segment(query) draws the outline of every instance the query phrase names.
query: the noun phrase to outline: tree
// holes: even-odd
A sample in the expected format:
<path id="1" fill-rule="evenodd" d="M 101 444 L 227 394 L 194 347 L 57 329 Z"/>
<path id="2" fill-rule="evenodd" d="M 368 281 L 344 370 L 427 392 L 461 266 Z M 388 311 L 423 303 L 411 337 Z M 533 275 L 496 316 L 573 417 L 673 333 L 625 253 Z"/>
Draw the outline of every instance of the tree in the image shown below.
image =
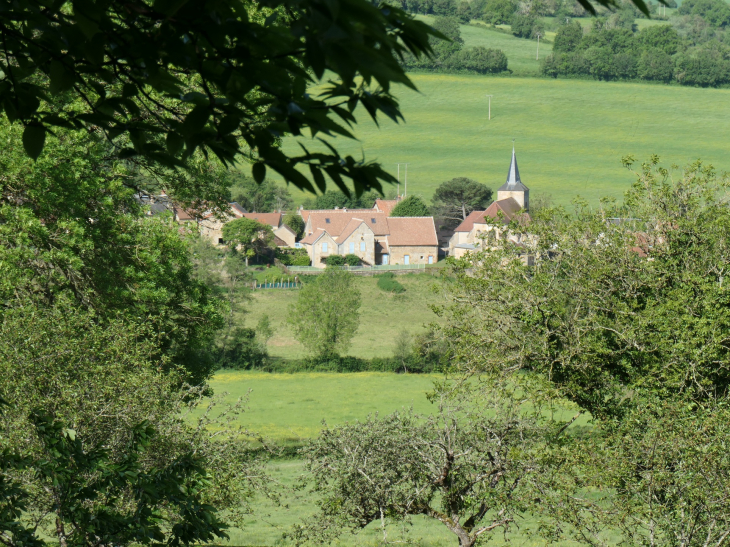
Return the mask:
<path id="1" fill-rule="evenodd" d="M 437 17 L 434 21 L 434 28 L 442 35 L 449 39 L 447 40 L 433 38 L 433 45 L 432 45 L 435 57 L 439 60 L 443 61 L 461 50 L 464 42 L 461 36 L 459 22 L 456 17 Z"/>
<path id="2" fill-rule="evenodd" d="M 638 62 L 637 69 L 637 74 L 640 79 L 662 81 L 667 83 L 671 81 L 674 73 L 674 62 L 671 56 L 661 49 L 656 49 L 643 52 Z"/>
<path id="3" fill-rule="evenodd" d="M 314 354 L 323 358 L 336 356 L 347 349 L 359 325 L 359 311 L 361 304 L 361 295 L 354 283 L 354 277 L 346 271 L 328 268 L 313 282 L 305 284 L 300 291 L 296 302 L 289 309 L 288 320 L 298 341 Z"/>
<path id="4" fill-rule="evenodd" d="M 416 195 L 411 195 L 400 201 L 393 209 L 389 215 L 393 217 L 416 217 L 431 216 L 430 210 L 423 199 Z"/>
<path id="5" fill-rule="evenodd" d="M 576 21 L 571 22 L 571 23 L 561 26 L 556 33 L 553 47 L 553 51 L 558 52 L 570 52 L 575 51 L 583 36 L 583 31 L 581 25 Z"/>
<path id="6" fill-rule="evenodd" d="M 719 0 L 689 0 L 683 2 L 677 12 L 682 15 L 697 15 L 701 17 L 714 27 L 724 27 L 730 24 L 730 7 L 726 3 Z"/>
<path id="7" fill-rule="evenodd" d="M 456 225 L 465 219 L 472 211 L 485 209 L 492 200 L 493 191 L 485 185 L 469 178 L 457 177 L 443 183 L 436 189 L 432 198 L 432 209 L 435 216 L 444 220 L 450 225 Z"/>
<path id="8" fill-rule="evenodd" d="M 519 13 L 515 13 L 510 20 L 510 23 L 512 34 L 518 37 L 525 38 L 533 38 L 536 34 L 536 27 L 539 23 L 538 19 L 534 16 L 529 14 L 525 15 Z"/>
<path id="9" fill-rule="evenodd" d="M 239 172 L 231 170 L 220 174 L 230 179 L 228 184 L 232 201 L 237 202 L 249 212 L 258 212 L 262 213 L 286 210 L 292 207 L 293 201 L 288 189 L 268 179 L 258 183 L 251 178 L 244 176 Z"/>
<path id="10" fill-rule="evenodd" d="M 285 215 L 282 221 L 284 225 L 288 226 L 290 228 L 295 232 L 297 238 L 301 238 L 304 234 L 305 224 L 302 218 L 299 214 L 291 212 Z"/>
<path id="11" fill-rule="evenodd" d="M 714 432 L 724 419 L 730 388 L 730 353 L 725 336 L 730 330 L 730 309 L 726 304 L 725 266 L 729 258 L 730 214 L 725 206 L 727 179 L 718 177 L 710 166 L 697 162 L 676 175 L 661 167 L 655 156 L 636 171 L 636 181 L 621 204 L 606 199 L 596 211 L 577 200 L 575 213 L 558 208 L 536 214 L 529 228 L 515 224 L 509 228 L 523 234 L 523 248 L 503 244 L 472 256 L 455 266 L 451 297 L 443 309 L 449 320 L 442 337 L 452 342 L 452 363 L 462 371 L 515 378 L 542 374 L 558 392 L 592 415 L 596 433 L 583 439 L 577 453 L 591 454 L 584 463 L 585 488 L 616 493 L 596 504 L 607 508 L 603 518 L 625 532 L 624 538 L 646 538 L 647 544 L 671 544 L 685 536 L 688 545 L 722 544 L 728 529 L 723 496 L 730 479 L 723 434 Z M 625 514 L 630 506 L 631 516 L 621 523 L 610 518 Z M 697 466 L 713 470 L 711 475 L 700 472 Z M 630 167 L 634 159 L 626 157 L 625 164 Z"/>
<path id="12" fill-rule="evenodd" d="M 436 35 L 429 27 L 396 8 L 383 10 L 365 0 L 341 0 L 333 11 L 316 0 L 303 3 L 282 0 L 255 6 L 242 0 L 164 3 L 139 0 L 121 10 L 113 0 L 84 4 L 77 2 L 49 5 L 33 0 L 8 8 L 0 17 L 1 61 L 7 84 L 0 91 L 0 107 L 11 122 L 25 125 L 22 141 L 28 156 L 39 157 L 49 132 L 57 127 L 92 128 L 117 145 L 123 157 L 140 157 L 165 166 L 181 166 L 198 150 L 216 155 L 226 166 L 239 159 L 253 163 L 253 177 L 260 183 L 270 168 L 298 187 L 314 191 L 313 183 L 295 168 L 299 164 L 309 166 L 318 189 L 325 191 L 325 174 L 343 191 L 349 191 L 342 177 L 352 179 L 355 192 L 381 188 L 381 181 L 396 181 L 377 165 L 332 152 L 287 157 L 277 145 L 283 134 L 301 135 L 303 131 L 352 136 L 347 127 L 356 121 L 352 109 L 362 104 L 373 117 L 380 113 L 397 120 L 401 115 L 390 85 L 398 83 L 414 87 L 397 62 L 405 51 L 417 56 L 430 54 L 429 36 Z M 320 81 L 326 72 L 329 81 L 324 97 L 307 94 L 310 84 Z M 200 13 L 216 14 L 201 19 Z M 341 32 L 327 32 L 336 26 Z"/>
<path id="13" fill-rule="evenodd" d="M 489 49 L 482 46 L 474 46 L 476 47 L 462 49 L 455 55 L 451 57 L 447 66 L 460 70 L 468 70 L 482 74 L 503 72 L 508 70 L 508 59 L 502 50 L 494 49 Z"/>
<path id="14" fill-rule="evenodd" d="M 122 317 L 131 322 L 149 327 L 144 334 L 156 340 L 158 350 L 170 359 L 161 365 L 167 370 L 183 366 L 188 372 L 187 382 L 196 385 L 204 383 L 212 372 L 213 363 L 201 358 L 223 322 L 224 303 L 203 283 L 197 279 L 189 244 L 195 236 L 167 215 L 147 216 L 134 187 L 135 166 L 114 158 L 107 144 L 93 135 L 58 130 L 41 157 L 33 162 L 17 149 L 8 149 L 0 159 L 4 175 L 0 184 L 0 297 L 7 307 L 45 307 L 65 298 L 85 310 L 94 310 L 100 323 Z M 2 125 L 0 135 L 8 141 L 20 138 L 20 127 Z"/>
<path id="15" fill-rule="evenodd" d="M 329 190 L 313 198 L 306 199 L 303 205 L 305 209 L 310 209 L 319 210 L 341 208 L 372 208 L 376 200 L 381 196 L 374 192 L 366 192 L 359 196 L 347 195 L 339 190 Z"/>
<path id="16" fill-rule="evenodd" d="M 673 26 L 669 25 L 657 25 L 646 27 L 639 32 L 637 39 L 640 45 L 647 50 L 658 49 L 663 50 L 667 55 L 672 55 L 676 53 L 680 43 L 680 39 L 679 35 Z"/>
<path id="17" fill-rule="evenodd" d="M 517 8 L 516 4 L 511 0 L 487 0 L 483 14 L 483 19 L 488 23 L 493 25 L 504 24 L 508 24 L 510 21 Z"/>
<path id="18" fill-rule="evenodd" d="M 380 418 L 371 416 L 362 422 L 326 428 L 303 451 L 313 490 L 317 495 L 319 512 L 297 529 L 295 539 L 327 542 L 347 531 L 355 532 L 374 522 L 379 522 L 386 543 L 390 524 L 406 521 L 413 515 L 423 515 L 444 525 L 454 535 L 459 547 L 470 547 L 493 538 L 509 536 L 513 522 L 525 511 L 540 513 L 543 506 L 551 507 L 547 485 L 553 482 L 557 466 L 549 456 L 551 444 L 558 441 L 564 423 L 545 420 L 525 401 L 500 389 L 479 391 L 480 401 L 451 397 L 442 386 L 434 397 L 439 407 L 433 416 L 419 416 L 407 411 Z M 545 529 L 556 530 L 546 518 Z"/>
<path id="19" fill-rule="evenodd" d="M 245 263 L 248 268 L 250 257 L 256 257 L 275 247 L 273 230 L 270 225 L 261 223 L 255 220 L 244 217 L 227 222 L 223 227 L 222 232 L 223 238 L 231 248 L 242 253 L 245 258 Z"/>

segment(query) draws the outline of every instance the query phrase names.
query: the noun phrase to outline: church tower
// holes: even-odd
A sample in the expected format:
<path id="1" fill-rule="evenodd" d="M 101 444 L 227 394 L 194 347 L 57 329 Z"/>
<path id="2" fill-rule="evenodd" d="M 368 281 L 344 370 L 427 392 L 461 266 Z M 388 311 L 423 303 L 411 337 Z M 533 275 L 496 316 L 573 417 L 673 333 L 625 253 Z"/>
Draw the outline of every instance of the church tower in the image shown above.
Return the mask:
<path id="1" fill-rule="evenodd" d="M 507 199 L 511 197 L 515 199 L 525 211 L 529 211 L 529 189 L 521 182 L 514 148 L 513 148 L 511 163 L 506 183 L 498 189 L 497 200 Z"/>

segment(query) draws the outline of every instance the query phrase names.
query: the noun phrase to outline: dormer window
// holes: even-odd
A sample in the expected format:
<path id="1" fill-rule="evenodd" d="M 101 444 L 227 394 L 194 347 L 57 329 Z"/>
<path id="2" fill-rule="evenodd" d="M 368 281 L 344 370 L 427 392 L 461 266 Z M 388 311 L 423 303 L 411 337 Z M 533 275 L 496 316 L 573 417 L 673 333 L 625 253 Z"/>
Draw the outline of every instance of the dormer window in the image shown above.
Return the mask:
<path id="1" fill-rule="evenodd" d="M 330 218 L 325 218 L 325 223 L 330 224 Z"/>
<path id="2" fill-rule="evenodd" d="M 371 223 L 375 224 L 376 222 L 376 218 L 371 218 Z"/>

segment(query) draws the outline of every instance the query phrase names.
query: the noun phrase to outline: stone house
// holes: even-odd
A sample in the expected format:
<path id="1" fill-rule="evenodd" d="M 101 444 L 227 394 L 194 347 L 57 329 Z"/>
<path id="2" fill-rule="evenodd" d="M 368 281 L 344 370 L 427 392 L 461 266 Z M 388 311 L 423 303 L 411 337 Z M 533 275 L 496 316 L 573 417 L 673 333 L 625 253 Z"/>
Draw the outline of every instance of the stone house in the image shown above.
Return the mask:
<path id="1" fill-rule="evenodd" d="M 240 218 L 248 218 L 259 222 L 271 226 L 274 233 L 277 246 L 282 247 L 295 247 L 296 235 L 294 231 L 283 223 L 283 215 L 280 213 L 248 213 L 236 203 L 231 203 L 229 209 L 223 217 L 210 214 L 202 218 L 200 222 L 200 231 L 202 236 L 207 238 L 215 245 L 224 245 L 225 243 L 222 234 L 223 225 L 227 222 Z"/>
<path id="2" fill-rule="evenodd" d="M 355 253 L 365 265 L 397 264 L 423 264 L 436 263 L 438 256 L 438 245 L 433 217 L 389 217 L 383 212 L 375 212 L 375 209 L 359 210 L 336 209 L 324 211 L 305 211 L 302 216 L 305 220 L 305 236 L 300 243 L 306 248 L 313 266 L 325 268 L 324 259 L 332 254 L 346 255 Z"/>
<path id="3" fill-rule="evenodd" d="M 456 229 L 449 242 L 449 255 L 456 258 L 460 258 L 470 251 L 482 249 L 491 240 L 495 241 L 502 237 L 516 244 L 522 244 L 522 234 L 516 234 L 509 231 L 505 232 L 507 225 L 514 220 L 523 223 L 529 223 L 529 190 L 521 181 L 514 149 L 506 183 L 498 189 L 497 199 L 485 211 L 473 211 Z"/>

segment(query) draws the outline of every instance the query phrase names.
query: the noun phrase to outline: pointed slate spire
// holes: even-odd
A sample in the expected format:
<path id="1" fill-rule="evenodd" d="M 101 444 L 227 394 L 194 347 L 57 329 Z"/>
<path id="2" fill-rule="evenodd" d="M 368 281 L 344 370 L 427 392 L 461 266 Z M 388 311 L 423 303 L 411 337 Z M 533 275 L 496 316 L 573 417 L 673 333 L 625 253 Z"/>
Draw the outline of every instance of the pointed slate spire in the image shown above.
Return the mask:
<path id="1" fill-rule="evenodd" d="M 513 145 L 512 157 L 507 179 L 504 185 L 498 189 L 501 191 L 524 191 L 528 189 L 523 185 L 521 181 L 517 164 L 515 150 Z"/>

